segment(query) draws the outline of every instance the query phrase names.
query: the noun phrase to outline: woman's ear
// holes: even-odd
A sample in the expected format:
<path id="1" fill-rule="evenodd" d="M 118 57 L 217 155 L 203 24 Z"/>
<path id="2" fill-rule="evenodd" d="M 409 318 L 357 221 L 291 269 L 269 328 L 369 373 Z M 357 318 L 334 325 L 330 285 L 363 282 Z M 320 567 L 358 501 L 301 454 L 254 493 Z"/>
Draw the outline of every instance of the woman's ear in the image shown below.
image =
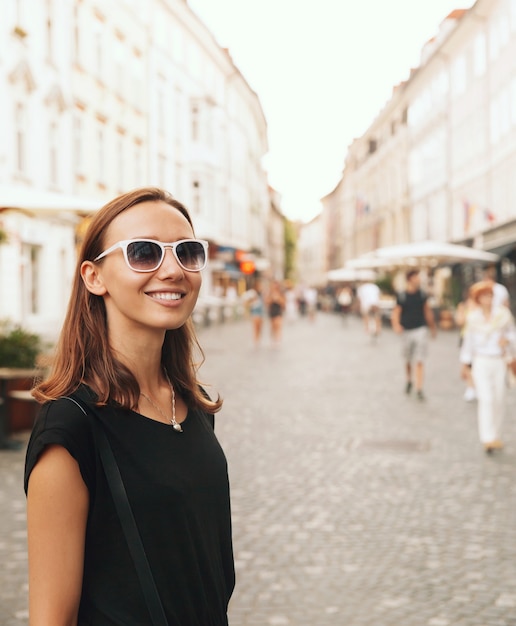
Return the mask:
<path id="1" fill-rule="evenodd" d="M 95 295 L 102 296 L 106 294 L 107 290 L 102 280 L 101 274 L 98 267 L 91 261 L 84 261 L 81 265 L 80 271 L 81 277 L 88 291 Z"/>

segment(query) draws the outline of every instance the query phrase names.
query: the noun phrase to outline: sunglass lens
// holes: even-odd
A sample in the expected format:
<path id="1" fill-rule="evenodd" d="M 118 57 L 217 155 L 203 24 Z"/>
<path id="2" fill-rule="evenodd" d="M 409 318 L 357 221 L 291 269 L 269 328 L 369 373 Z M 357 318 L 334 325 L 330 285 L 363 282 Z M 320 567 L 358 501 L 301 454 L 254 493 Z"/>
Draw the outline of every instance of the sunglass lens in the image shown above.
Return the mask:
<path id="1" fill-rule="evenodd" d="M 178 259 L 185 269 L 193 271 L 200 270 L 204 268 L 206 261 L 206 256 L 204 247 L 200 242 L 194 241 L 189 241 L 185 242 L 182 242 L 177 246 L 176 251 Z"/>
<path id="2" fill-rule="evenodd" d="M 136 241 L 129 244 L 127 248 L 127 256 L 131 267 L 138 271 L 148 271 L 157 268 L 161 262 L 162 254 L 163 253 L 161 247 L 155 243 L 147 241 Z"/>

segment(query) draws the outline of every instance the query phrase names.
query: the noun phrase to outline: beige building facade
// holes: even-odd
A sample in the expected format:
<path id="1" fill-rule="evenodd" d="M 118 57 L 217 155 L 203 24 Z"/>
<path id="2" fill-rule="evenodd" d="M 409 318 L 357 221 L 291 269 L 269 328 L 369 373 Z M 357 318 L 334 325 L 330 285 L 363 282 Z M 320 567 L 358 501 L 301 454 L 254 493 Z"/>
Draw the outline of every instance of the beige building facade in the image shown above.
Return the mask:
<path id="1" fill-rule="evenodd" d="M 444 19 L 436 36 L 422 48 L 420 66 L 412 71 L 408 80 L 393 89 L 392 97 L 365 133 L 348 147 L 342 179 L 334 191 L 323 199 L 323 211 L 334 211 L 338 204 L 341 215 L 343 249 L 339 264 L 382 246 L 429 239 L 461 243 L 509 255 L 504 264 L 506 273 L 515 273 L 510 255 L 516 241 L 516 62 L 516 0 L 478 0 L 469 10 L 456 10 Z"/>
<path id="2" fill-rule="evenodd" d="M 191 210 L 198 236 L 209 239 L 214 270 L 206 272 L 203 289 L 207 294 L 224 273 L 238 274 L 237 251 L 251 251 L 260 260 L 268 257 L 267 219 L 270 211 L 268 184 L 262 161 L 268 149 L 266 121 L 258 97 L 233 62 L 227 50 L 223 50 L 184 0 L 5 0 L 0 23 L 0 130 L 4 140 L 0 146 L 0 228 L 8 238 L 0 247 L 0 319 L 7 318 L 46 335 L 58 327 L 69 291 L 80 221 L 120 193 L 139 186 L 155 185 L 167 188 Z"/>

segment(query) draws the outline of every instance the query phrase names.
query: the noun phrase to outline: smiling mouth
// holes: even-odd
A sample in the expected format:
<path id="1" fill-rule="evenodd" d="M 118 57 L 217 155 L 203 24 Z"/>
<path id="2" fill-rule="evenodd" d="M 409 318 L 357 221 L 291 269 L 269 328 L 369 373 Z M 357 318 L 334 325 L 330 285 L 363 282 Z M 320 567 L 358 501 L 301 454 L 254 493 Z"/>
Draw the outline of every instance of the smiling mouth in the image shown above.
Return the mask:
<path id="1" fill-rule="evenodd" d="M 185 294 L 174 292 L 152 292 L 146 294 L 152 298 L 157 300 L 168 301 L 177 301 L 183 298 Z"/>

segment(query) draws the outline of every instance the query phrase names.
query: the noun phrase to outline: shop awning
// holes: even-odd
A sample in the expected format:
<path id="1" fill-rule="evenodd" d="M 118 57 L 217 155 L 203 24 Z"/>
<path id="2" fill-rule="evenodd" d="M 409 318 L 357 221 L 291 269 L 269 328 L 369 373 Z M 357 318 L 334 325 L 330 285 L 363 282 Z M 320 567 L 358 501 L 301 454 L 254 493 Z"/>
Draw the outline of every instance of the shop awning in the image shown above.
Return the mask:
<path id="1" fill-rule="evenodd" d="M 105 204 L 106 200 L 102 198 L 94 198 L 77 195 L 68 194 L 64 194 L 15 185 L 0 184 L 0 209 L 20 209 L 32 212 L 35 214 L 57 214 L 65 212 L 84 213 L 91 213 L 95 212 Z"/>

